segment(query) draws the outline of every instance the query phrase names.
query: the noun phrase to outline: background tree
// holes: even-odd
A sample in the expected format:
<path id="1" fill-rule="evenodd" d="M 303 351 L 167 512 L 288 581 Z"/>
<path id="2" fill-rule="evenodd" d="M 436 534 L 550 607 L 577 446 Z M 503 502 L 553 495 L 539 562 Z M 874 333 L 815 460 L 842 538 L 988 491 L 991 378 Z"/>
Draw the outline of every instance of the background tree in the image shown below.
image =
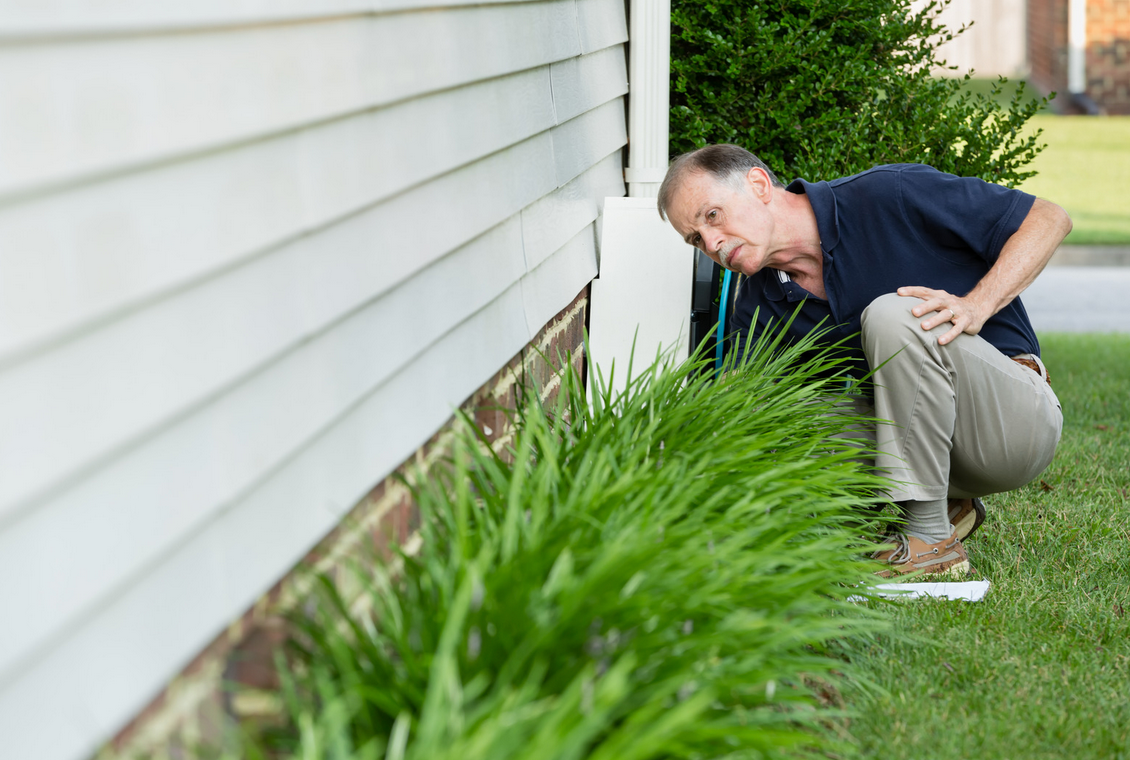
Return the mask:
<path id="1" fill-rule="evenodd" d="M 943 2 L 933 2 L 916 13 L 907 0 L 674 0 L 672 11 L 671 151 L 673 156 L 709 143 L 732 142 L 757 153 L 785 180 L 801 176 L 812 181 L 848 175 L 882 163 L 923 162 L 947 172 L 1013 186 L 1034 173 L 1021 171 L 1043 147 L 1036 144 L 1038 133 L 1024 134 L 1022 126 L 1042 105 L 1019 90 L 1006 107 L 997 102 L 1002 77 L 991 95 L 975 95 L 963 90 L 970 77 L 947 79 L 931 77 L 937 46 L 962 32 L 946 30 L 936 19 Z"/>

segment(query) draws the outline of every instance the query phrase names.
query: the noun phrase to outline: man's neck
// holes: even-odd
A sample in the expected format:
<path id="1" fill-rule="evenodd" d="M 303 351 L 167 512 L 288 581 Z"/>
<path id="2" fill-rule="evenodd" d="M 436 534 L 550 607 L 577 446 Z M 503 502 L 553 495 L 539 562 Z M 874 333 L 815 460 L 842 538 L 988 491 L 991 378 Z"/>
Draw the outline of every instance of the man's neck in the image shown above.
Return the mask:
<path id="1" fill-rule="evenodd" d="M 766 265 L 786 273 L 799 285 L 821 299 L 827 299 L 823 282 L 823 255 L 818 225 L 808 197 L 804 194 L 796 194 L 781 190 L 780 195 L 781 208 L 776 231 L 776 245 L 766 260 Z"/>

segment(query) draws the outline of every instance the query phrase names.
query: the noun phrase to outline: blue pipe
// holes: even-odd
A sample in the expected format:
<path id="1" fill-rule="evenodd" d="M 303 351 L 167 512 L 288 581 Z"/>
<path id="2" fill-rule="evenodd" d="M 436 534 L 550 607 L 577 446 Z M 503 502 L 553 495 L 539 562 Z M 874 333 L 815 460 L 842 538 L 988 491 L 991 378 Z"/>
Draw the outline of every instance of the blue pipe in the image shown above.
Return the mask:
<path id="1" fill-rule="evenodd" d="M 715 366 L 715 376 L 716 378 L 721 369 L 723 361 L 726 318 L 726 311 L 729 298 L 729 291 L 732 272 L 727 269 L 724 273 L 720 297 L 719 310 L 719 316 L 717 328 Z"/>

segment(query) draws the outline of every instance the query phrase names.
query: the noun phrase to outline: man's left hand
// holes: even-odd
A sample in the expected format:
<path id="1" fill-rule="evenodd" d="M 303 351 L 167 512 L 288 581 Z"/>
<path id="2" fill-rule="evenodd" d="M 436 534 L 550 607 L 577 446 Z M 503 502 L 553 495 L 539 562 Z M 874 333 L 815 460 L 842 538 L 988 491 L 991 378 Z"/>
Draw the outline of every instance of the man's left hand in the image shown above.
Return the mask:
<path id="1" fill-rule="evenodd" d="M 980 303 L 968 297 L 959 297 L 945 291 L 916 286 L 900 287 L 897 292 L 900 296 L 921 298 L 923 302 L 913 307 L 911 311 L 917 317 L 932 314 L 920 324 L 925 331 L 950 321 L 954 326 L 937 340 L 940 345 L 945 345 L 963 333 L 977 335 L 988 318 L 992 314 L 986 312 Z"/>

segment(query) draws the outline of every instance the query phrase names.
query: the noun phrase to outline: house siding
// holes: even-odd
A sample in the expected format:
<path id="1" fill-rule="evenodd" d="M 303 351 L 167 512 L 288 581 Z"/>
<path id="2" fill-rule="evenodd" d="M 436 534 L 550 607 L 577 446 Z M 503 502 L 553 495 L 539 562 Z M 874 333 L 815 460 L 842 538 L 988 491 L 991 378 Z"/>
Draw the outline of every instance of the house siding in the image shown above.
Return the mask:
<path id="1" fill-rule="evenodd" d="M 23 4 L 0 15 L 0 275 L 0 602 L 11 625 L 0 626 L 0 730 L 13 757 L 86 757 L 162 691 L 167 682 L 276 583 L 382 479 L 422 447 L 462 404 L 575 299 L 596 273 L 599 200 L 622 193 L 626 28 L 622 1 L 570 0 L 478 6 L 300 0 L 276 3 L 244 1 L 166 5 L 123 2 L 95 15 L 84 3 Z"/>

